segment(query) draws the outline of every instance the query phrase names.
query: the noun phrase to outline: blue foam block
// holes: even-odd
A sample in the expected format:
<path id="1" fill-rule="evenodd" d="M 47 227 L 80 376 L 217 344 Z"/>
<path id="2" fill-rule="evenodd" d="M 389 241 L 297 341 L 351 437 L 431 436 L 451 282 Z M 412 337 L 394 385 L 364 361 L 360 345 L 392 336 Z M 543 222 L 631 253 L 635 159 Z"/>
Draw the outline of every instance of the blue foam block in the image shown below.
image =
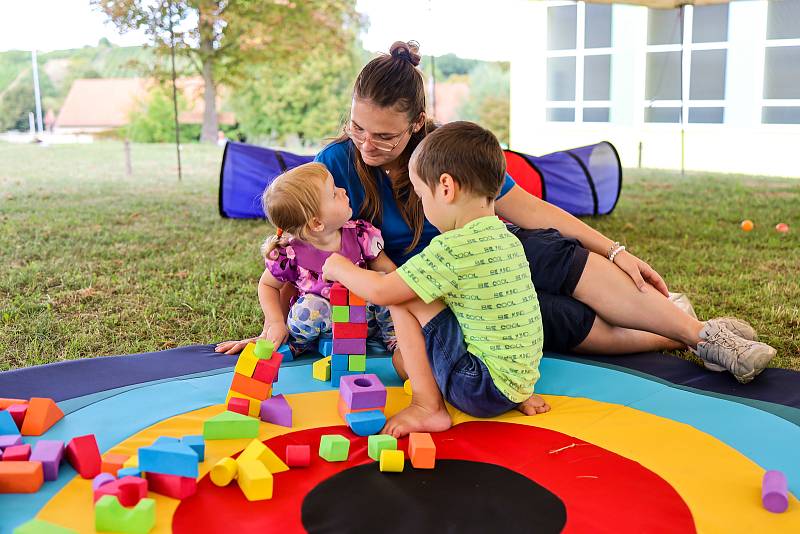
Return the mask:
<path id="1" fill-rule="evenodd" d="M 342 371 L 348 370 L 349 366 L 349 355 L 333 354 L 331 357 L 331 370 Z"/>
<path id="2" fill-rule="evenodd" d="M 159 436 L 154 443 L 154 445 L 176 444 L 180 444 L 181 440 L 177 438 L 165 436 Z"/>
<path id="3" fill-rule="evenodd" d="M 149 447 L 140 448 L 138 452 L 139 466 L 141 471 L 195 478 L 199 475 L 198 456 L 194 450 L 184 444 L 168 442 L 166 440 L 161 443 L 156 442 Z"/>
<path id="4" fill-rule="evenodd" d="M 117 471 L 117 477 L 120 479 L 126 476 L 141 477 L 141 472 L 138 467 L 130 467 L 126 468 L 123 468 Z"/>
<path id="5" fill-rule="evenodd" d="M 332 367 L 331 372 L 331 385 L 336 388 L 338 388 L 340 384 L 340 378 L 344 376 L 356 374 L 364 374 L 360 371 L 338 370 L 334 370 Z"/>
<path id="6" fill-rule="evenodd" d="M 357 412 L 346 414 L 346 421 L 348 425 L 354 433 L 360 436 L 368 436 L 378 433 L 382 429 L 386 422 L 386 418 L 383 412 L 376 410 L 369 410 L 371 411 Z"/>
<path id="7" fill-rule="evenodd" d="M 20 431 L 10 413 L 10 412 L 4 410 L 0 412 L 0 435 L 19 435 Z"/>
<path id="8" fill-rule="evenodd" d="M 285 362 L 294 360 L 293 354 L 287 344 L 282 344 L 275 352 L 281 353 L 283 356 L 283 360 L 281 360 Z"/>
<path id="9" fill-rule="evenodd" d="M 181 437 L 181 443 L 191 448 L 198 456 L 198 462 L 204 462 L 205 443 L 204 439 L 202 435 L 189 435 Z"/>
<path id="10" fill-rule="evenodd" d="M 320 337 L 318 344 L 318 351 L 324 356 L 331 356 L 333 349 L 333 342 L 332 338 L 324 337 Z"/>

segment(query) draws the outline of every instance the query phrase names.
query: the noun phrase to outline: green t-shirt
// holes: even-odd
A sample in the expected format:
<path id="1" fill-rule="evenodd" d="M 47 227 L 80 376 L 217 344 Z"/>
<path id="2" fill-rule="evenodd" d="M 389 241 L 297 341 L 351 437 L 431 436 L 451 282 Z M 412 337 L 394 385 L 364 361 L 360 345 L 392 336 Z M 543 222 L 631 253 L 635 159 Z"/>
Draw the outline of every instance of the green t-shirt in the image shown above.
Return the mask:
<path id="1" fill-rule="evenodd" d="M 453 311 L 461 327 L 469 352 L 482 360 L 487 367 L 497 388 L 513 402 L 521 402 L 529 398 L 540 375 L 538 369 L 542 354 L 543 334 L 540 310 L 524 250 L 517 238 L 513 236 L 496 216 L 487 216 L 475 220 L 460 228 L 437 235 L 425 249 L 397 269 L 398 274 L 425 303 L 440 299 Z"/>

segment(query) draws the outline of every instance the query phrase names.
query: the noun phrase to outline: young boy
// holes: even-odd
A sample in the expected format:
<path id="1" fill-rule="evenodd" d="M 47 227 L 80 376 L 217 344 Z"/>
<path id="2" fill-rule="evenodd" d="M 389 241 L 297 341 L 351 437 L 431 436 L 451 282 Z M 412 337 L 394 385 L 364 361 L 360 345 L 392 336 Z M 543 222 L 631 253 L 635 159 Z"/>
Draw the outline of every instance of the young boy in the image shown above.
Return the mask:
<path id="1" fill-rule="evenodd" d="M 491 417 L 515 408 L 529 415 L 549 411 L 546 401 L 533 393 L 542 352 L 542 325 L 538 302 L 523 247 L 494 213 L 494 202 L 504 178 L 507 163 L 495 135 L 471 122 L 453 122 L 437 129 L 423 140 L 413 153 L 409 166 L 411 183 L 422 204 L 426 218 L 442 232 L 425 249 L 389 275 L 364 270 L 333 254 L 322 267 L 325 278 L 337 280 L 372 303 L 390 306 L 401 356 L 393 361 L 400 377 L 409 376 L 413 392 L 411 405 L 388 420 L 383 432 L 400 437 L 412 432 L 444 431 L 452 425 L 442 397 L 461 410 L 476 417 Z"/>

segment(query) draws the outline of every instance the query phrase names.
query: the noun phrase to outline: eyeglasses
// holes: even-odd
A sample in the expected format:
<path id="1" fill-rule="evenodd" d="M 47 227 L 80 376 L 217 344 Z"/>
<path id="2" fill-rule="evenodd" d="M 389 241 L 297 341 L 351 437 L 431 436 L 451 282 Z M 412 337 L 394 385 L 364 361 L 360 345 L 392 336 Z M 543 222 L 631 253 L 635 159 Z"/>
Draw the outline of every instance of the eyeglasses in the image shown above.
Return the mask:
<path id="1" fill-rule="evenodd" d="M 389 152 L 393 151 L 403 139 L 404 134 L 410 132 L 413 127 L 413 123 L 410 123 L 408 128 L 401 132 L 396 134 L 381 134 L 389 137 L 383 139 L 374 137 L 374 135 L 367 132 L 354 124 L 350 120 L 344 127 L 344 133 L 352 140 L 357 143 L 361 144 L 365 142 L 368 134 L 370 137 L 370 141 L 373 146 L 380 151 Z M 397 142 L 392 142 L 393 138 L 397 138 Z"/>

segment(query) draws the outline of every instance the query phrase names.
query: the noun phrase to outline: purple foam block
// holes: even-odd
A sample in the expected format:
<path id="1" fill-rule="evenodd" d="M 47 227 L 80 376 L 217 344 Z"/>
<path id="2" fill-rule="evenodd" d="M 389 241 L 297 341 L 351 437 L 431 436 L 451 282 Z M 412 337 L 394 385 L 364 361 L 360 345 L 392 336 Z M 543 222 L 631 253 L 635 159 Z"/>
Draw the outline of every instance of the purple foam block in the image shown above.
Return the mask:
<path id="1" fill-rule="evenodd" d="M 349 323 L 366 323 L 366 306 L 350 306 L 349 315 Z"/>
<path id="2" fill-rule="evenodd" d="M 8 447 L 22 444 L 22 436 L 19 434 L 11 434 L 9 435 L 0 435 L 0 451 Z"/>
<path id="3" fill-rule="evenodd" d="M 366 339 L 333 339 L 333 354 L 366 354 Z"/>
<path id="4" fill-rule="evenodd" d="M 38 461 L 42 463 L 44 474 L 44 480 L 49 481 L 58 479 L 59 466 L 64 453 L 64 442 L 57 440 L 39 440 L 35 445 L 30 458 L 31 461 Z"/>
<path id="5" fill-rule="evenodd" d="M 292 427 L 292 409 L 282 394 L 280 394 L 262 401 L 260 411 L 260 420 L 286 427 Z"/>
<path id="6" fill-rule="evenodd" d="M 762 501 L 764 508 L 773 513 L 783 513 L 788 507 L 788 482 L 784 473 L 777 470 L 771 470 L 765 472 L 762 483 Z"/>
<path id="7" fill-rule="evenodd" d="M 355 410 L 369 408 L 382 408 L 386 405 L 387 392 L 385 387 L 375 374 L 358 374 L 354 375 L 344 376 L 340 378 L 340 395 L 348 407 Z"/>
<path id="8" fill-rule="evenodd" d="M 94 478 L 92 484 L 93 491 L 95 491 L 104 485 L 112 482 L 117 480 L 115 476 L 109 473 L 101 473 Z"/>

